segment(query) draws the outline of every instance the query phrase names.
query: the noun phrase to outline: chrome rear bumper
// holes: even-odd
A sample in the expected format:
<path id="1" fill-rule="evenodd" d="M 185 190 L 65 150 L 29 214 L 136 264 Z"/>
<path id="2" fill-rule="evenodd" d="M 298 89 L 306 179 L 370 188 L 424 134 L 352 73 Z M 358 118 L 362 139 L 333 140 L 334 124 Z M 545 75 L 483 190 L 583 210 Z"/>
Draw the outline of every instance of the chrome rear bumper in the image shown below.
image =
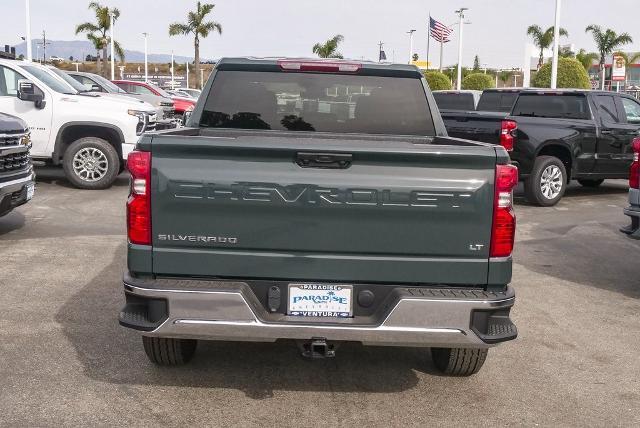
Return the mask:
<path id="1" fill-rule="evenodd" d="M 447 347 L 487 347 L 516 337 L 517 331 L 507 316 L 515 301 L 514 290 L 509 287 L 503 292 L 489 292 L 467 289 L 397 288 L 393 296 L 381 307 L 379 316 L 361 320 L 357 317 L 339 320 L 313 319 L 267 313 L 246 283 L 221 281 L 159 280 L 150 287 L 129 283 L 125 277 L 125 289 L 127 304 L 120 314 L 120 324 L 136 329 L 149 336 L 214 340 L 271 342 L 280 339 L 301 339 L 322 338 L 333 341 L 354 341 L 372 345 Z"/>

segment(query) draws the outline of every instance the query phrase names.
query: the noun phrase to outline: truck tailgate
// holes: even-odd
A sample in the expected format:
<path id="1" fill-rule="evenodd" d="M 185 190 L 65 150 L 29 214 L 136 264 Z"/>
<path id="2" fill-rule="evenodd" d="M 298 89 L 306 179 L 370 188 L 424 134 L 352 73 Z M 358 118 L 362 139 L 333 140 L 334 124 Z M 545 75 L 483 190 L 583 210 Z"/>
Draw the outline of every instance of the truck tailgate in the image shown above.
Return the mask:
<path id="1" fill-rule="evenodd" d="M 494 191 L 495 148 L 479 145 L 456 146 L 362 139 L 341 139 L 317 137 L 250 135 L 239 133 L 236 137 L 226 133 L 218 137 L 158 135 L 152 139 L 152 193 L 153 272 L 157 274 L 231 278 L 253 278 L 298 280 L 442 284 L 485 284 L 487 280 Z M 319 153 L 350 161 L 336 168 L 305 166 L 300 159 L 312 157 Z"/>

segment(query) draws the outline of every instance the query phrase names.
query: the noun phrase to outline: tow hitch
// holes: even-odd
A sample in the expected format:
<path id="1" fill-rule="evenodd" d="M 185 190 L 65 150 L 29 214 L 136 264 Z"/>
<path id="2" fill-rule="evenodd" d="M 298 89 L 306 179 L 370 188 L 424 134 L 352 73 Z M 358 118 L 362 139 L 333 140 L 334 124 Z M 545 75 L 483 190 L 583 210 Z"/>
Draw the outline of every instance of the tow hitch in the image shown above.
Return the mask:
<path id="1" fill-rule="evenodd" d="M 298 341 L 296 342 L 300 350 L 303 357 L 313 359 L 318 359 L 335 357 L 335 352 L 337 349 L 338 345 L 334 343 L 328 343 L 325 338 L 313 338 L 308 341 Z"/>

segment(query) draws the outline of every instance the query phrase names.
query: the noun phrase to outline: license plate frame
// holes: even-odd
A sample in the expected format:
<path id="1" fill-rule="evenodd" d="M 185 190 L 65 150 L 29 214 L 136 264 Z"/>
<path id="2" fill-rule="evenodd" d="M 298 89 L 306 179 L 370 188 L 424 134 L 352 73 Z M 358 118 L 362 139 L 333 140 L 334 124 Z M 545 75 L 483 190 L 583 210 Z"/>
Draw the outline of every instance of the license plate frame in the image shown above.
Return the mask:
<path id="1" fill-rule="evenodd" d="M 330 318 L 349 318 L 353 317 L 353 285 L 347 284 L 303 283 L 290 283 L 288 286 L 287 305 L 287 315 L 293 316 L 317 318 L 323 317 Z M 347 298 L 347 303 L 342 303 L 338 299 Z M 303 297 L 295 302 L 295 297 Z"/>

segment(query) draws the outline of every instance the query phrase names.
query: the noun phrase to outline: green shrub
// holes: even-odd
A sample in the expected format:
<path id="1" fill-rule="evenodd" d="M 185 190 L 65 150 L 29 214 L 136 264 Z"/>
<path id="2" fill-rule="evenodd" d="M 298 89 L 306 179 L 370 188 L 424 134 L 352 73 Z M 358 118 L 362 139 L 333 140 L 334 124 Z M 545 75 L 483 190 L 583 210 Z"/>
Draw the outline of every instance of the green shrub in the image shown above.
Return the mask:
<path id="1" fill-rule="evenodd" d="M 573 58 L 559 58 L 558 69 L 557 88 L 567 88 L 590 89 L 591 86 L 588 74 L 582 64 L 577 60 Z M 539 88 L 549 88 L 551 85 L 551 63 L 547 63 L 540 68 L 532 80 L 532 86 Z"/>
<path id="2" fill-rule="evenodd" d="M 444 74 L 438 71 L 428 71 L 424 73 L 426 79 L 429 86 L 432 91 L 439 90 L 448 90 L 452 89 L 451 83 L 448 77 Z"/>
<path id="3" fill-rule="evenodd" d="M 466 90 L 482 90 L 494 87 L 494 79 L 490 75 L 482 73 L 473 73 L 463 78 L 462 83 L 462 88 Z"/>

